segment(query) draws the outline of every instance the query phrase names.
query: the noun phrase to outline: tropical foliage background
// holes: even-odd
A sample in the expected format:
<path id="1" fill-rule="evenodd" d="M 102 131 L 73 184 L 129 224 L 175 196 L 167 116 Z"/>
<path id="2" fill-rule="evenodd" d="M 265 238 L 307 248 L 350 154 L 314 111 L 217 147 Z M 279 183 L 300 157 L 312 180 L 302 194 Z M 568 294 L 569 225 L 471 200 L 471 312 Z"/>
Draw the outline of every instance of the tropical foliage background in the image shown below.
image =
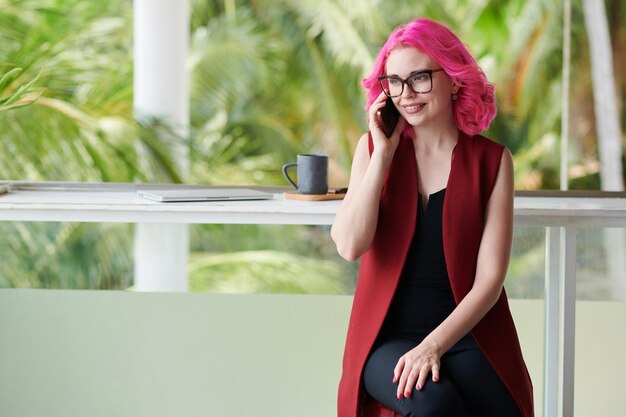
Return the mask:
<path id="1" fill-rule="evenodd" d="M 192 0 L 190 69 L 191 73 L 191 135 L 180 139 L 189 150 L 190 172 L 179 172 L 159 134 L 159 120 L 141 124 L 133 120 L 133 85 L 132 0 L 0 0 L 0 179 L 111 182 L 180 182 L 226 184 L 285 185 L 278 168 L 301 152 L 322 152 L 331 156 L 331 186 L 347 185 L 352 151 L 365 125 L 360 80 L 369 70 L 378 49 L 395 26 L 417 16 L 428 16 L 455 28 L 496 85 L 500 113 L 487 135 L 507 145 L 514 152 L 517 189 L 558 189 L 561 79 L 562 75 L 562 1 L 552 0 L 450 0 L 446 1 L 344 0 Z M 191 226 L 190 286 L 193 291 L 219 291 L 349 293 L 353 289 L 357 266 L 340 261 L 325 228 L 300 226 L 203 226 Z M 0 223 L 0 287 L 89 288 L 123 289 L 133 285 L 132 225 L 31 223 Z M 572 21 L 570 188 L 600 189 L 599 168 L 588 49 L 581 0 L 573 0 Z M 509 285 L 518 296 L 541 296 L 543 271 L 543 230 L 517 229 Z M 626 7 L 621 0 L 606 0 L 620 110 L 622 131 L 626 131 L 626 61 Z M 580 278 L 589 296 L 607 296 L 606 287 L 596 288 L 597 267 L 584 264 Z M 601 238 L 591 234 L 585 240 L 586 246 Z"/>

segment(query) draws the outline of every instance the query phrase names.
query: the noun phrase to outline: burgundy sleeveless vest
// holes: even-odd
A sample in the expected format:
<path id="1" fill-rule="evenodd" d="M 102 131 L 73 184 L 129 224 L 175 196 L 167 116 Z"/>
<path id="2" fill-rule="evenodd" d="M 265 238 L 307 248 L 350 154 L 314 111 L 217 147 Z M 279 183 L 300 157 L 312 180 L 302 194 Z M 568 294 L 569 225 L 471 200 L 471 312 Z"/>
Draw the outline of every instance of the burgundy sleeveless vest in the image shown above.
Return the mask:
<path id="1" fill-rule="evenodd" d="M 381 328 L 401 275 L 415 228 L 418 186 L 417 167 L 412 139 L 402 137 L 386 176 L 381 196 L 377 229 L 371 246 L 363 256 L 348 329 L 343 361 L 343 370 L 338 393 L 338 417 L 374 417 L 393 416 L 393 412 L 372 400 L 367 401 L 362 385 L 362 373 L 364 365 Z M 504 146 L 478 135 L 471 137 L 461 133 L 452 154 L 451 168 L 444 201 L 442 225 L 444 253 L 451 286 L 457 305 L 472 288 L 476 271 L 477 258 L 483 230 L 485 209 L 496 179 Z M 524 361 L 504 289 L 496 304 L 474 328 L 472 334 L 481 349 L 513 396 L 523 417 L 532 417 L 534 413 L 531 381 Z M 373 145 L 370 138 L 370 154 Z"/>

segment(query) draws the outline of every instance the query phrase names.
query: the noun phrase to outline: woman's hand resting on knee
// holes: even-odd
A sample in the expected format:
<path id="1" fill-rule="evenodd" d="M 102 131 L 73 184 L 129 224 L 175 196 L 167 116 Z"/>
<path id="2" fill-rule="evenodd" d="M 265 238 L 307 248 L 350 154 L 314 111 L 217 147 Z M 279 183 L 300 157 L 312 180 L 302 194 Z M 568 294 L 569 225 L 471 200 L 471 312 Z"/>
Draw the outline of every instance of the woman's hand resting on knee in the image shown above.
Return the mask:
<path id="1" fill-rule="evenodd" d="M 410 397 L 413 387 L 419 391 L 423 388 L 429 373 L 432 373 L 432 381 L 436 383 L 439 379 L 440 361 L 441 356 L 439 346 L 432 341 L 424 340 L 424 341 L 401 357 L 398 362 L 394 370 L 393 383 L 398 383 L 397 394 L 397 398 Z"/>

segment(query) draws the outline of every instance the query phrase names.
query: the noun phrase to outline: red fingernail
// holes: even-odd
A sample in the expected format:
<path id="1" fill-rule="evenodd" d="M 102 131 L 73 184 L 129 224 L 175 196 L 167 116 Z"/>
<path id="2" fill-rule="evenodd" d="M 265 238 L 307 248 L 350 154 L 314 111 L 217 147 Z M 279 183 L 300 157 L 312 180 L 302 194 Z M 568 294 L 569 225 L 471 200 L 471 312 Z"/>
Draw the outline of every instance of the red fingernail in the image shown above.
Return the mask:
<path id="1" fill-rule="evenodd" d="M 416 388 L 418 389 L 416 390 L 421 390 L 422 387 L 420 387 L 422 386 L 418 384 Z"/>
<path id="2" fill-rule="evenodd" d="M 435 376 L 434 378 L 433 376 L 433 381 L 436 382 L 440 379 L 439 378 Z"/>

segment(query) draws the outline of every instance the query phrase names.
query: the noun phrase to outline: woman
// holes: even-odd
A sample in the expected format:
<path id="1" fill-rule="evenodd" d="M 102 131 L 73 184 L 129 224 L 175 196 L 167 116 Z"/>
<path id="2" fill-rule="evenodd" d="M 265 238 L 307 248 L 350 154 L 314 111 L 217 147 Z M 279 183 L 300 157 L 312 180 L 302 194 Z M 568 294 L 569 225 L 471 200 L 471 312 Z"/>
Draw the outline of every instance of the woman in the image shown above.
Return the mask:
<path id="1" fill-rule="evenodd" d="M 338 401 L 338 417 L 399 415 L 408 416 L 471 416 L 482 417 L 533 416 L 532 386 L 523 358 L 503 287 L 511 249 L 513 222 L 513 163 L 509 150 L 477 134 L 488 128 L 496 113 L 494 89 L 462 43 L 448 28 L 431 20 L 418 19 L 396 29 L 382 48 L 370 76 L 362 81 L 368 97 L 369 132 L 361 137 L 355 152 L 348 192 L 336 216 L 331 233 L 340 255 L 348 260 L 362 259 L 346 343 Z M 401 116 L 389 138 L 383 131 L 381 113 L 386 105 L 396 107 Z"/>

